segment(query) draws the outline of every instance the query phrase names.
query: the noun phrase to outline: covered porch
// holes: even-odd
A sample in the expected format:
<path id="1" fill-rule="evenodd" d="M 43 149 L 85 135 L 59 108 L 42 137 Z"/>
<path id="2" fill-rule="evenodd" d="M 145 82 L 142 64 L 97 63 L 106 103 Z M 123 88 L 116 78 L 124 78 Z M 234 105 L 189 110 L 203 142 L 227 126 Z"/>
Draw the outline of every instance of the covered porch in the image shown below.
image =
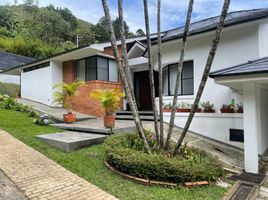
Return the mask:
<path id="1" fill-rule="evenodd" d="M 243 96 L 244 114 L 243 118 L 244 140 L 244 156 L 245 172 L 258 173 L 260 168 L 259 163 L 260 158 L 266 151 L 268 147 L 268 57 L 246 62 L 236 66 L 213 72 L 210 75 L 211 78 L 214 78 L 216 83 L 226 86 L 230 88 L 234 91 L 241 94 Z"/>

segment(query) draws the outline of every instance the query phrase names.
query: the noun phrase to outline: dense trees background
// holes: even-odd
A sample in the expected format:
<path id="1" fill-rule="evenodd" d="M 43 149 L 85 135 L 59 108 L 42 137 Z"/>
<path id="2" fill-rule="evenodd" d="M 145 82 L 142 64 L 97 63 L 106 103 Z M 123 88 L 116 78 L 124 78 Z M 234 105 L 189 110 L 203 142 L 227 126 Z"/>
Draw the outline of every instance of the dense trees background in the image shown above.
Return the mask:
<path id="1" fill-rule="evenodd" d="M 79 46 L 88 45 L 94 43 L 109 41 L 109 35 L 107 29 L 107 24 L 103 16 L 95 25 L 80 19 L 73 15 L 71 11 L 67 8 L 59 8 L 52 5 L 45 7 L 38 7 L 38 0 L 24 0 L 24 4 L 17 5 L 16 3 L 10 6 L 0 6 L 0 50 L 36 58 L 40 58 L 49 56 L 58 52 L 74 48 L 76 47 L 76 37 L 79 33 Z M 128 37 L 144 35 L 144 31 L 140 29 L 134 34 L 129 31 L 129 27 L 125 21 L 125 36 Z M 118 18 L 113 21 L 113 25 L 115 30 L 116 39 L 120 39 L 120 22 Z"/>

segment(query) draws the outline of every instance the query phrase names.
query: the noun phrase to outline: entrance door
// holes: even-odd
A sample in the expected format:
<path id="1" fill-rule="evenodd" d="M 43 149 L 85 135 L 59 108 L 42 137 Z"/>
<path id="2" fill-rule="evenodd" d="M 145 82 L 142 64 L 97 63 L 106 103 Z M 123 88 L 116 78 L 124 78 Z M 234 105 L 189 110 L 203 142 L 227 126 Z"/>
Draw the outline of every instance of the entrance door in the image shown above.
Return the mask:
<path id="1" fill-rule="evenodd" d="M 149 75 L 149 71 L 142 71 L 140 72 L 135 72 L 134 75 L 134 90 L 136 98 L 138 109 L 144 111 L 148 111 L 152 110 L 151 96 L 150 89 Z M 157 95 L 158 97 L 158 74 L 156 71 L 154 74 L 155 86 L 156 97 Z"/>

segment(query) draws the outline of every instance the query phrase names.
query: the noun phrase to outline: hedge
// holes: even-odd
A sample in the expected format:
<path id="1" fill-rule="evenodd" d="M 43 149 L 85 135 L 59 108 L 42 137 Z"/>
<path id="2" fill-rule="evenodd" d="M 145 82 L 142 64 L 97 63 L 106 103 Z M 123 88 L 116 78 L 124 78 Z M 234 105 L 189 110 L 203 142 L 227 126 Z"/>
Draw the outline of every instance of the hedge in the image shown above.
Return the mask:
<path id="1" fill-rule="evenodd" d="M 114 135 L 107 139 L 104 144 L 106 152 L 106 156 L 107 162 L 118 170 L 124 173 L 138 177 L 153 180 L 165 181 L 178 183 L 182 183 L 190 181 L 201 181 L 205 180 L 210 181 L 214 181 L 220 177 L 224 177 L 224 171 L 219 161 L 214 157 L 202 151 L 192 148 L 187 147 L 184 151 L 188 151 L 192 153 L 189 157 L 181 155 L 169 159 L 165 154 L 159 152 L 155 152 L 152 154 L 148 154 L 136 147 L 136 144 L 142 144 L 137 134 L 126 134 Z"/>

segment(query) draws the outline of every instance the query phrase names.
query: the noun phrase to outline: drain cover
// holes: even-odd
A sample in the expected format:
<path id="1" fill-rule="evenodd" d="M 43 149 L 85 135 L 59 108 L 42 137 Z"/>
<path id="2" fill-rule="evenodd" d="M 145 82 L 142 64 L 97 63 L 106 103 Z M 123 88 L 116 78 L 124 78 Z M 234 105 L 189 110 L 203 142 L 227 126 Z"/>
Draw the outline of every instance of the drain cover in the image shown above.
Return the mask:
<path id="1" fill-rule="evenodd" d="M 248 197 L 251 192 L 253 188 L 253 185 L 247 184 L 242 183 L 230 199 L 231 200 L 244 200 Z"/>
<path id="2" fill-rule="evenodd" d="M 230 179 L 244 181 L 256 184 L 260 184 L 265 177 L 265 175 L 257 174 L 255 174 L 243 172 L 242 174 L 238 175 L 234 175 L 230 177 Z"/>

